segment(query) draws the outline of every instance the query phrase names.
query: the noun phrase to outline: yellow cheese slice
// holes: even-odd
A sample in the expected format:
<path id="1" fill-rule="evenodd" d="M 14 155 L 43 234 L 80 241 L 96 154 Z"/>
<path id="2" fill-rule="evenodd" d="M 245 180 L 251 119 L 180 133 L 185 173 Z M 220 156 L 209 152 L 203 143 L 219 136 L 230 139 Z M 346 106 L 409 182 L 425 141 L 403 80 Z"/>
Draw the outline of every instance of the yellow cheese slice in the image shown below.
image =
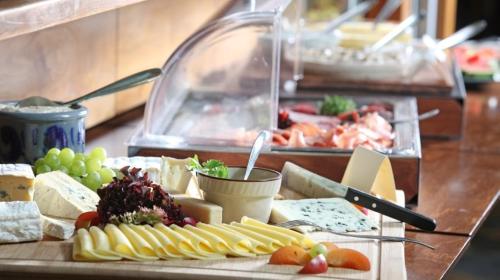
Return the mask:
<path id="1" fill-rule="evenodd" d="M 229 246 L 231 250 L 231 255 L 235 254 L 237 256 L 247 256 L 245 257 L 256 256 L 252 251 L 252 246 L 251 242 L 247 239 L 228 231 L 225 229 L 217 227 L 216 226 L 198 222 L 196 225 L 197 228 L 207 231 L 218 236 L 226 242 Z"/>
<path id="2" fill-rule="evenodd" d="M 114 257 L 118 260 L 122 259 L 121 258 L 121 257 L 112 251 L 109 239 L 105 232 L 100 229 L 99 227 L 94 226 L 90 227 L 89 232 L 92 238 L 95 252 L 101 255 L 107 256 Z"/>
<path id="3" fill-rule="evenodd" d="M 253 231 L 251 231 L 242 227 L 234 226 L 235 222 L 234 222 L 230 224 L 232 225 L 227 225 L 227 226 L 236 231 L 237 231 L 242 234 L 261 242 L 266 248 L 268 252 L 268 253 L 272 253 L 278 249 L 284 246 L 285 245 L 278 240 L 272 238 Z"/>
<path id="4" fill-rule="evenodd" d="M 132 260 L 140 261 L 149 260 L 156 260 L 158 257 L 152 257 L 141 254 L 137 252 L 131 242 L 127 238 L 123 232 L 114 224 L 107 224 L 104 229 L 104 230 L 108 236 L 112 250 L 117 254 L 124 258 Z"/>
<path id="5" fill-rule="evenodd" d="M 377 194 L 386 199 L 396 202 L 396 191 L 394 177 L 391 164 L 389 158 L 385 155 L 378 152 L 369 150 L 358 146 L 354 151 L 350 159 L 341 182 L 342 184 L 359 189 L 365 192 Z"/>
<path id="6" fill-rule="evenodd" d="M 166 235 L 169 239 L 173 241 L 178 251 L 184 255 L 190 258 L 197 259 L 208 259 L 208 257 L 198 253 L 191 241 L 180 234 L 161 223 L 154 224 L 154 228 L 158 230 L 162 233 Z"/>
<path id="7" fill-rule="evenodd" d="M 246 217 L 242 217 L 240 225 L 245 226 L 250 230 L 255 230 L 260 233 L 267 236 L 272 238 L 277 239 L 286 245 L 291 245 L 285 241 L 291 239 L 292 244 L 300 246 L 304 248 L 310 248 L 314 246 L 315 242 L 305 235 L 302 234 L 289 229 L 286 229 L 281 227 L 270 225 L 254 219 L 244 216 Z M 238 225 L 240 224 L 235 223 L 234 225 Z"/>
<path id="8" fill-rule="evenodd" d="M 116 256 L 102 255 L 94 251 L 94 242 L 90 234 L 87 230 L 82 228 L 77 231 L 77 238 L 75 238 L 78 244 L 76 244 L 76 249 L 74 253 L 74 259 L 78 260 L 95 261 L 105 261 L 120 260 L 121 258 Z"/>
<path id="9" fill-rule="evenodd" d="M 170 258 L 185 258 L 186 256 L 181 253 L 175 246 L 173 242 L 164 234 L 158 230 L 154 228 L 149 225 L 145 225 L 143 230 L 145 230 L 153 235 L 160 243 L 164 251 L 163 252 Z"/>
<path id="10" fill-rule="evenodd" d="M 121 223 L 119 226 L 119 228 L 127 238 L 132 244 L 136 251 L 143 255 L 150 257 L 153 259 L 157 259 L 157 256 L 152 246 L 138 234 L 134 231 L 131 229 L 130 225 Z"/>
<path id="11" fill-rule="evenodd" d="M 269 251 L 265 245 L 261 242 L 246 235 L 242 234 L 238 231 L 234 230 L 226 224 L 222 224 L 218 225 L 214 225 L 216 226 L 238 236 L 243 239 L 247 239 L 251 244 L 252 248 L 252 252 L 258 255 L 270 254 L 269 253 Z"/>
<path id="12" fill-rule="evenodd" d="M 146 230 L 146 226 L 142 225 L 135 225 L 131 224 L 127 226 L 129 226 L 131 230 L 132 230 L 151 246 L 157 256 L 163 259 L 177 258 L 175 256 L 173 257 L 170 253 L 155 236 L 154 234 L 149 231 Z"/>
<path id="13" fill-rule="evenodd" d="M 185 229 L 194 233 L 203 238 L 208 242 L 211 244 L 212 248 L 213 248 L 219 253 L 225 255 L 230 254 L 231 250 L 229 246 L 226 242 L 225 240 L 214 234 L 205 230 L 200 229 L 195 227 L 191 225 L 185 225 L 184 228 Z"/>
<path id="14" fill-rule="evenodd" d="M 181 235 L 185 238 L 190 240 L 198 254 L 203 255 L 209 258 L 225 258 L 225 255 L 222 255 L 217 252 L 208 241 L 192 232 L 182 228 L 174 224 L 169 227 Z"/>
<path id="15" fill-rule="evenodd" d="M 78 261 L 86 261 L 86 258 L 81 255 L 81 250 L 80 241 L 78 237 L 79 236 L 75 236 L 73 240 L 72 257 L 73 260 Z"/>

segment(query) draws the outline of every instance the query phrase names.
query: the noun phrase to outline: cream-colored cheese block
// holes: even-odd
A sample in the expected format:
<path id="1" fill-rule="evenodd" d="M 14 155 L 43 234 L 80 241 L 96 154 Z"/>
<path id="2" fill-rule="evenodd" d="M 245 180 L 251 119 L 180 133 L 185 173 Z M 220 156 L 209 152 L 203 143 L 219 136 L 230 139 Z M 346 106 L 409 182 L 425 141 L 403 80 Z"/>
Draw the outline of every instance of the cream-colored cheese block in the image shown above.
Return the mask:
<path id="1" fill-rule="evenodd" d="M 33 199 L 34 188 L 33 187 L 34 175 L 31 166 L 27 164 L 0 164 L 0 201 L 32 201 Z"/>
<path id="2" fill-rule="evenodd" d="M 204 200 L 194 198 L 186 197 L 177 197 L 173 200 L 176 204 L 181 205 L 182 212 L 188 216 L 192 217 L 201 222 L 211 224 L 218 224 L 222 223 L 222 213 L 223 209 L 220 206 Z"/>
<path id="3" fill-rule="evenodd" d="M 17 201 L 13 201 L 11 202 L 0 202 L 0 243 L 13 243 L 29 241 L 41 240 L 43 236 L 41 218 L 40 212 L 35 202 Z"/>
<path id="4" fill-rule="evenodd" d="M 55 171 L 46 173 L 38 175 L 35 179 L 35 186 L 34 199 L 38 205 L 42 214 L 57 217 L 71 219 L 77 219 L 79 215 L 85 212 L 96 210 L 96 206 L 100 198 L 96 193 L 75 180 L 68 175 L 60 171 Z"/>
<path id="5" fill-rule="evenodd" d="M 354 151 L 349 161 L 341 183 L 345 185 L 359 189 L 365 192 L 377 194 L 386 199 L 396 202 L 396 188 L 391 164 L 389 158 L 385 155 L 378 152 L 366 149 L 367 148 L 358 147 Z"/>
<path id="6" fill-rule="evenodd" d="M 177 159 L 169 157 L 162 157 L 161 166 L 161 184 L 163 188 L 169 192 L 178 194 L 185 193 L 192 175 L 192 174 L 186 167 L 190 162 L 190 158 L 182 159 Z"/>
<path id="7" fill-rule="evenodd" d="M 65 219 L 59 219 L 42 215 L 43 233 L 46 235 L 57 238 L 65 240 L 73 236 L 75 229 L 75 220 Z"/>
<path id="8" fill-rule="evenodd" d="M 256 255 L 252 251 L 252 243 L 247 239 L 226 230 L 227 229 L 216 227 L 218 226 L 203 223 L 199 222 L 196 226 L 198 228 L 209 232 L 222 238 L 229 246 L 231 250 L 231 255 L 239 256 L 243 256 L 250 257 Z"/>

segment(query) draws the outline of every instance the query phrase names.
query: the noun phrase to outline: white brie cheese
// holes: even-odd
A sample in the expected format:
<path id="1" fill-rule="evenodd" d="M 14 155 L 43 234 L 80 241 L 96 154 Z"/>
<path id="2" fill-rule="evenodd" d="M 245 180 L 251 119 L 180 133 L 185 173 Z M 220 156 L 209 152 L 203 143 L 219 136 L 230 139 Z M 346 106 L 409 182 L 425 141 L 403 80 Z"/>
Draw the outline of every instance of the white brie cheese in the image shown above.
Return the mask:
<path id="1" fill-rule="evenodd" d="M 14 201 L 12 202 L 0 202 L 0 243 L 13 243 L 29 241 L 41 240 L 43 236 L 40 212 L 35 202 Z"/>
<path id="2" fill-rule="evenodd" d="M 43 233 L 49 236 L 61 239 L 69 239 L 74 233 L 75 229 L 74 220 L 64 219 L 57 219 L 45 216 L 42 215 Z"/>
<path id="3" fill-rule="evenodd" d="M 90 211 L 95 211 L 100 198 L 96 193 L 78 182 L 66 174 L 60 171 L 54 171 L 38 175 L 35 179 L 35 188 L 34 199 L 38 205 L 42 214 L 57 217 L 71 219 L 77 219 L 80 214 Z"/>

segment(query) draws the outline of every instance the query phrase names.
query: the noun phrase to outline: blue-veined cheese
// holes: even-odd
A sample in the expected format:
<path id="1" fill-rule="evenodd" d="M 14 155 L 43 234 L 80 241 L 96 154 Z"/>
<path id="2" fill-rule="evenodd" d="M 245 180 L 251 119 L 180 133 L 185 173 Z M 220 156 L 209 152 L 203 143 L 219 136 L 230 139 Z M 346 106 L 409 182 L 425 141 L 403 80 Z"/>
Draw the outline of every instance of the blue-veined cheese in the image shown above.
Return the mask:
<path id="1" fill-rule="evenodd" d="M 27 164 L 0 164 L 0 201 L 29 201 L 33 200 L 33 194 L 34 190 L 33 187 L 34 175 L 31 166 Z"/>
<path id="2" fill-rule="evenodd" d="M 13 243 L 29 241 L 41 240 L 43 236 L 41 218 L 40 212 L 35 202 L 15 201 L 11 202 L 0 202 L 0 243 Z"/>
<path id="3" fill-rule="evenodd" d="M 270 221 L 277 224 L 292 220 L 306 220 L 327 229 L 337 232 L 352 232 L 367 231 L 378 228 L 376 224 L 347 201 L 342 198 L 323 198 L 321 199 L 282 200 L 274 200 Z M 304 228 L 299 229 L 304 230 Z"/>
<path id="4" fill-rule="evenodd" d="M 44 173 L 37 176 L 35 180 L 35 188 L 34 199 L 38 205 L 42 214 L 57 217 L 71 219 L 76 219 L 82 213 L 96 210 L 96 206 L 99 200 L 99 197 L 96 193 L 75 180 L 68 175 L 60 171 L 54 171 L 52 172 Z"/>

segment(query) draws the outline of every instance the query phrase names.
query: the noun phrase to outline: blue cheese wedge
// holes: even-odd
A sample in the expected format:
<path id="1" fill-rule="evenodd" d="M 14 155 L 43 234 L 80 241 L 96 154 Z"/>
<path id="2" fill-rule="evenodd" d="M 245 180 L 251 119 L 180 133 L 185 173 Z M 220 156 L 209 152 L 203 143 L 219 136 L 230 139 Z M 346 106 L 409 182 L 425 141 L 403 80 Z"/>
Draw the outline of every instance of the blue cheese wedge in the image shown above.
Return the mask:
<path id="1" fill-rule="evenodd" d="M 11 202 L 0 202 L 0 243 L 15 243 L 20 242 L 41 240 L 43 236 L 41 218 L 40 212 L 35 202 L 15 201 Z"/>
<path id="2" fill-rule="evenodd" d="M 67 219 L 58 219 L 42 215 L 41 218 L 42 218 L 43 232 L 45 235 L 65 240 L 70 238 L 73 236 L 75 229 L 75 221 Z"/>
<path id="3" fill-rule="evenodd" d="M 305 220 L 316 224 L 324 228 L 337 232 L 354 232 L 367 231 L 377 229 L 377 225 L 345 199 L 341 198 L 323 198 L 319 199 L 283 200 L 274 200 L 270 221 L 277 224 L 293 220 Z M 313 230 L 309 227 L 300 227 L 299 230 L 304 231 L 308 231 Z"/>
<path id="4" fill-rule="evenodd" d="M 0 201 L 32 201 L 34 191 L 33 187 L 34 175 L 31 166 L 26 164 L 0 164 Z"/>
<path id="5" fill-rule="evenodd" d="M 42 214 L 61 218 L 72 219 L 77 219 L 80 214 L 90 211 L 95 211 L 100 198 L 96 193 L 75 180 L 66 174 L 60 171 L 54 171 L 52 172 L 45 173 L 38 175 L 35 179 L 35 188 L 34 199 L 38 205 Z"/>

